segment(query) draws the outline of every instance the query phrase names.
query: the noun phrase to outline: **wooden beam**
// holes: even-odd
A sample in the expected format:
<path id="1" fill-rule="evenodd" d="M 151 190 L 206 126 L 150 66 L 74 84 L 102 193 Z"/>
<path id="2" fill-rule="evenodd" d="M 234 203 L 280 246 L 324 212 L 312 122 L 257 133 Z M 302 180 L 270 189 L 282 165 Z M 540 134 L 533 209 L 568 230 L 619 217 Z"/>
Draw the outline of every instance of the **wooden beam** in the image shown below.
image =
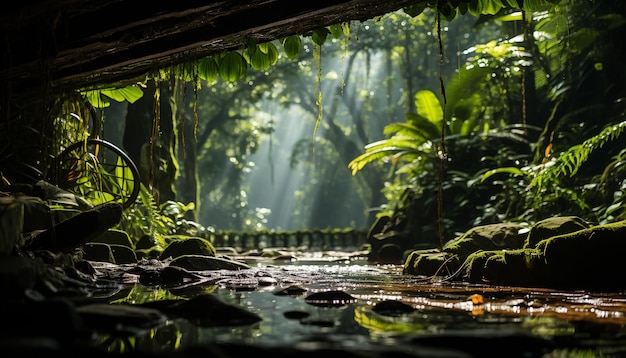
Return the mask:
<path id="1" fill-rule="evenodd" d="M 427 0 L 259 0 L 246 1 L 238 0 L 216 1 L 184 0 L 167 1 L 129 0 L 49 0 L 45 1 L 26 1 L 26 5 L 12 4 L 4 15 L 0 15 L 0 30 L 3 34 L 0 43 L 4 49 L 1 59 L 0 80 L 7 91 L 15 95 L 58 91 L 70 89 L 126 85 L 142 79 L 149 72 L 229 50 L 243 48 L 252 40 L 258 43 L 279 39 L 290 35 L 305 34 L 315 29 L 333 24 L 357 20 L 361 21 L 395 11 L 409 5 Z"/>

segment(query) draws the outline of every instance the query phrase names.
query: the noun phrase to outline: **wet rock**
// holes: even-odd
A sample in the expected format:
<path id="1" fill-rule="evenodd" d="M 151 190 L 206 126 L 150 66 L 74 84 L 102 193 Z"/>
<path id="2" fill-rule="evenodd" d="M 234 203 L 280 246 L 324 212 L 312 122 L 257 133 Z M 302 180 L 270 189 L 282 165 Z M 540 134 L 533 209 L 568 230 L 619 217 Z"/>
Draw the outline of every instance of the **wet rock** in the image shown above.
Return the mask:
<path id="1" fill-rule="evenodd" d="M 583 289 L 622 290 L 626 287 L 626 268 L 623 259 L 626 248 L 626 221 L 594 226 L 568 234 L 559 235 L 543 240 L 537 244 L 537 250 L 542 253 L 545 261 L 545 273 L 551 287 Z"/>
<path id="2" fill-rule="evenodd" d="M 305 302 L 312 305 L 316 306 L 325 307 L 338 307 L 345 306 L 349 304 L 357 302 L 356 298 L 347 293 L 343 291 L 335 290 L 326 291 L 318 292 L 311 294 L 305 298 Z"/>
<path id="3" fill-rule="evenodd" d="M 273 292 L 274 295 L 281 296 L 285 295 L 292 296 L 297 296 L 302 295 L 305 291 L 306 293 L 307 289 L 301 286 L 297 285 L 289 285 L 291 286 L 283 287 L 277 287 Z"/>
<path id="4" fill-rule="evenodd" d="M 260 276 L 262 277 L 258 277 L 258 285 L 261 286 L 265 287 L 268 286 L 273 286 L 278 284 L 278 282 L 275 278 L 266 276 Z"/>
<path id="5" fill-rule="evenodd" d="M 90 242 L 83 245 L 83 259 L 91 261 L 109 262 L 111 263 L 122 264 L 137 263 L 137 257 L 135 251 L 131 248 L 125 245 L 111 244 L 96 242 Z"/>
<path id="6" fill-rule="evenodd" d="M 458 255 L 462 263 L 470 254 L 480 250 L 486 250 L 516 249 L 522 248 L 525 242 L 528 231 L 528 225 L 523 223 L 500 223 L 479 226 L 472 228 L 459 237 L 445 244 L 442 251 Z"/>
<path id="7" fill-rule="evenodd" d="M 404 260 L 404 251 L 399 245 L 392 243 L 384 243 L 378 250 L 377 255 L 375 260 L 377 263 L 388 264 L 401 264 Z"/>
<path id="8" fill-rule="evenodd" d="M 112 244 L 125 246 L 134 250 L 134 246 L 127 232 L 117 229 L 110 229 L 101 234 L 94 238 L 93 241 L 96 242 L 108 244 Z"/>
<path id="9" fill-rule="evenodd" d="M 114 258 L 114 263 L 121 264 L 137 263 L 137 257 L 134 250 L 132 248 L 125 245 L 111 244 L 107 244 L 110 246 L 112 254 Z"/>
<path id="10" fill-rule="evenodd" d="M 201 281 L 200 277 L 183 268 L 174 266 L 168 266 L 161 269 L 151 270 L 147 270 L 141 273 L 139 277 L 139 282 L 146 286 L 162 286 L 166 288 L 170 288 L 182 285 Z"/>
<path id="11" fill-rule="evenodd" d="M 195 255 L 216 256 L 216 251 L 212 244 L 207 240 L 202 238 L 196 237 L 174 236 L 176 237 L 168 237 L 171 241 L 168 246 L 164 249 L 159 258 L 163 260 L 170 258 L 177 258 L 184 255 Z"/>
<path id="12" fill-rule="evenodd" d="M 623 290 L 626 286 L 626 271 L 622 262 L 623 253 L 626 249 L 626 243 L 623 239 L 626 235 L 626 221 L 587 227 L 585 222 L 576 217 L 555 217 L 538 223 L 538 229 L 531 228 L 522 248 L 514 246 L 520 243 L 519 237 L 509 240 L 491 226 L 475 228 L 444 246 L 444 252 L 431 252 L 415 251 L 406 260 L 403 273 L 412 275 L 423 274 L 427 268 L 434 270 L 434 265 L 424 265 L 423 262 L 454 258 L 455 254 L 461 259 L 470 247 L 476 251 L 469 254 L 462 264 L 446 277 L 445 280 L 460 279 L 470 282 L 515 286 L 559 288 L 564 289 L 597 289 L 607 291 Z M 527 247 L 528 244 L 550 233 L 561 233 L 539 241 L 535 247 Z M 490 231 L 496 234 L 496 241 L 487 237 Z M 471 237 L 479 239 L 474 242 L 468 242 Z M 480 236 L 473 235 L 480 231 Z M 457 261 L 449 261 L 456 265 Z M 434 275 L 434 271 L 426 274 Z"/>
<path id="13" fill-rule="evenodd" d="M 576 216 L 567 216 L 563 217 L 553 217 L 542 220 L 534 224 L 531 228 L 528 234 L 523 247 L 526 248 L 533 248 L 542 240 L 555 236 L 575 232 L 590 227 L 590 225 L 582 219 Z"/>
<path id="14" fill-rule="evenodd" d="M 478 226 L 472 228 L 460 236 L 446 243 L 442 250 L 435 249 L 425 250 L 417 250 L 408 255 L 404 268 L 404 274 L 431 276 L 437 275 L 446 276 L 460 269 L 470 255 L 476 252 L 483 251 L 523 248 L 528 230 L 528 225 L 524 223 L 499 223 Z"/>
<path id="15" fill-rule="evenodd" d="M 445 252 L 441 252 L 435 248 L 430 250 L 417 250 L 409 254 L 405 262 L 405 270 L 407 274 L 427 276 L 433 276 L 439 274 L 444 275 L 449 273 L 448 270 L 452 271 L 456 271 L 461 264 L 457 254 Z"/>
<path id="16" fill-rule="evenodd" d="M 111 248 L 108 244 L 93 242 L 91 243 L 87 243 L 82 247 L 83 253 L 83 257 L 85 260 L 101 262 L 107 262 L 114 263 L 115 261 Z"/>

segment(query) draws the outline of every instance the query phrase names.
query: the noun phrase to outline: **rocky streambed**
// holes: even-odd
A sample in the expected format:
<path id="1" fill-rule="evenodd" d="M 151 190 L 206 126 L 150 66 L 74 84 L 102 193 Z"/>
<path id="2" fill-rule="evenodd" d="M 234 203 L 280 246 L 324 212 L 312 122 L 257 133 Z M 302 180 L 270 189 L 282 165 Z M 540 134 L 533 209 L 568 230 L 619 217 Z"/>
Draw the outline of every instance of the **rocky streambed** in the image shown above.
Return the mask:
<path id="1" fill-rule="evenodd" d="M 27 354 L 49 354 L 111 356 L 208 356 L 231 357 L 258 353 L 292 357 L 328 354 L 355 357 L 461 357 L 505 356 L 509 357 L 594 356 L 620 356 L 626 353 L 626 299 L 620 294 L 485 285 L 444 281 L 402 274 L 402 265 L 369 265 L 364 251 L 310 252 L 274 247 L 275 256 L 252 255 L 229 250 L 231 256 L 219 255 L 215 258 L 239 266 L 215 269 L 186 269 L 163 260 L 141 260 L 137 263 L 121 264 L 82 260 L 71 265 L 62 264 L 63 256 L 33 257 L 14 257 L 1 260 L 3 329 L 0 350 L 6 357 Z"/>

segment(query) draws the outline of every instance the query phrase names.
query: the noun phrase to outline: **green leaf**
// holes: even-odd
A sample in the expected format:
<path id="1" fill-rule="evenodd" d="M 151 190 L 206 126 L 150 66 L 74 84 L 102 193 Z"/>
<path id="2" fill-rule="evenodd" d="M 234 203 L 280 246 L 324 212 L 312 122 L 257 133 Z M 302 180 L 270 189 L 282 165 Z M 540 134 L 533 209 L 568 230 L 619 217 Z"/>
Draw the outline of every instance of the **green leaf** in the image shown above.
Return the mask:
<path id="1" fill-rule="evenodd" d="M 82 93 L 89 102 L 94 108 L 105 108 L 110 106 L 110 101 L 102 96 L 101 95 L 101 91 L 97 90 L 93 91 L 89 91 L 85 92 Z"/>
<path id="2" fill-rule="evenodd" d="M 99 108 L 109 107 L 110 103 L 107 99 L 107 97 L 118 102 L 128 101 L 129 103 L 133 103 L 143 96 L 143 91 L 136 85 L 132 85 L 127 87 L 116 89 L 107 89 L 92 91 L 83 92 L 83 94 L 94 107 Z"/>
<path id="3" fill-rule="evenodd" d="M 522 12 L 512 12 L 514 13 L 504 14 L 505 15 L 495 17 L 494 19 L 497 20 L 504 22 L 522 21 Z"/>
<path id="4" fill-rule="evenodd" d="M 407 14 L 412 17 L 416 17 L 421 14 L 423 13 L 427 6 L 427 2 L 422 2 L 412 5 L 408 6 L 402 10 Z"/>
<path id="5" fill-rule="evenodd" d="M 330 32 L 333 37 L 334 38 L 338 38 L 344 35 L 344 28 L 342 24 L 334 24 L 330 26 L 329 27 Z"/>
<path id="6" fill-rule="evenodd" d="M 314 30 L 313 31 L 311 37 L 312 41 L 319 46 L 322 46 L 324 42 L 325 42 L 327 37 L 330 32 L 327 28 L 319 28 Z"/>
<path id="7" fill-rule="evenodd" d="M 481 182 L 483 182 L 490 177 L 495 174 L 500 173 L 506 173 L 514 175 L 525 175 L 526 173 L 520 169 L 515 167 L 500 167 L 502 168 L 498 168 L 487 171 L 481 178 Z"/>
<path id="8" fill-rule="evenodd" d="M 511 8 L 519 9 L 520 7 L 517 0 L 502 0 L 502 4 Z"/>
<path id="9" fill-rule="evenodd" d="M 137 99 L 142 98 L 143 92 L 138 86 L 132 85 L 134 86 L 130 86 L 118 89 L 114 89 L 102 90 L 101 93 L 106 96 L 119 102 L 127 101 L 133 104 Z"/>
<path id="10" fill-rule="evenodd" d="M 284 49 L 286 55 L 289 59 L 294 60 L 298 58 L 302 47 L 302 41 L 300 37 L 295 35 L 285 38 L 283 43 Z"/>
<path id="11" fill-rule="evenodd" d="M 436 124 L 441 122 L 443 119 L 443 110 L 439 101 L 435 94 L 429 90 L 420 90 L 415 95 L 415 102 L 417 113 L 427 119 L 431 122 Z"/>

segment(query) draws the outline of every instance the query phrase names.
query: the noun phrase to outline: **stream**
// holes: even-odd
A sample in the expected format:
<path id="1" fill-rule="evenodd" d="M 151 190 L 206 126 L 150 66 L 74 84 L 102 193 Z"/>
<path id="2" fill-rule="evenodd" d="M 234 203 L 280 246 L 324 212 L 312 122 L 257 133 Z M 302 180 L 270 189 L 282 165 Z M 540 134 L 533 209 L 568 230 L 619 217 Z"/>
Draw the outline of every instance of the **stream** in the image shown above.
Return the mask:
<path id="1" fill-rule="evenodd" d="M 309 352 L 329 348 L 370 356 L 374 352 L 393 352 L 409 356 L 485 356 L 501 353 L 505 356 L 536 357 L 597 357 L 626 356 L 626 297 L 621 293 L 608 293 L 481 285 L 430 280 L 419 277 L 402 275 L 402 265 L 371 265 L 359 252 L 309 252 L 286 256 L 281 260 L 244 256 L 236 258 L 250 265 L 250 269 L 234 271 L 210 271 L 199 273 L 207 279 L 205 283 L 167 289 L 135 283 L 128 285 L 124 293 L 111 302 L 139 303 L 152 300 L 189 298 L 200 293 L 216 294 L 225 302 L 235 305 L 260 316 L 261 320 L 252 324 L 226 327 L 199 325 L 184 319 L 176 319 L 130 338 L 103 335 L 92 342 L 95 347 L 112 352 L 169 353 L 218 344 L 240 345 L 272 349 L 284 347 Z M 310 299 L 311 295 L 330 291 L 348 295 L 319 300 Z M 391 309 L 378 309 L 384 302 L 393 304 Z"/>

